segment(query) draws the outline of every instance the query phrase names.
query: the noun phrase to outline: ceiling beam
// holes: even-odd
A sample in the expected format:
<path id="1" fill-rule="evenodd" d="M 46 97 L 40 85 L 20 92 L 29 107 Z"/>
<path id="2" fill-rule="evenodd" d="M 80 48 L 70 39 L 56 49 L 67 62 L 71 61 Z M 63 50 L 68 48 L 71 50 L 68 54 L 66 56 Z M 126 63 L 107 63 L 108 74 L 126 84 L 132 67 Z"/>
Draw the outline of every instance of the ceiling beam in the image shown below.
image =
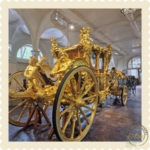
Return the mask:
<path id="1" fill-rule="evenodd" d="M 126 39 L 116 41 L 113 41 L 113 43 L 117 43 L 126 42 L 130 41 L 139 40 L 139 38 L 130 38 Z"/>
<path id="2" fill-rule="evenodd" d="M 135 17 L 135 21 L 141 21 L 141 15 L 137 15 L 139 16 Z"/>
<path id="3" fill-rule="evenodd" d="M 119 22 L 118 22 L 110 24 L 96 28 L 95 27 L 94 31 L 99 31 L 109 28 L 116 26 L 119 26 L 124 25 L 130 23 L 130 21 L 121 21 Z M 141 19 L 141 15 L 140 15 L 136 17 L 132 22 L 136 21 L 140 21 Z"/>
<path id="4" fill-rule="evenodd" d="M 129 21 L 121 21 L 119 22 L 115 22 L 117 23 L 110 24 L 96 28 L 95 30 L 94 28 L 94 32 L 103 30 L 111 27 L 123 25 L 130 23 Z"/>
<path id="5" fill-rule="evenodd" d="M 142 46 L 138 46 L 136 47 L 132 47 L 132 49 L 140 49 L 141 47 Z"/>
<path id="6" fill-rule="evenodd" d="M 125 15 L 128 20 L 129 22 L 130 20 L 130 24 L 133 30 L 138 38 L 141 39 L 141 33 L 139 28 L 137 22 L 136 22 L 133 14 L 127 14 L 129 15 Z"/>
<path id="7" fill-rule="evenodd" d="M 75 21 L 79 27 L 90 27 L 90 33 L 99 40 L 105 42 L 107 44 L 113 43 L 112 42 L 101 34 L 96 31 L 94 31 L 93 27 L 92 27 L 84 21 L 82 20 L 84 19 L 82 19 L 71 11 L 67 9 L 62 9 L 62 13 L 63 12 L 72 16 L 72 17 Z M 122 51 L 121 51 L 120 47 L 116 46 L 118 45 L 113 44 L 112 47 L 113 49 L 118 51 L 120 53 L 126 55 L 126 53 Z"/>

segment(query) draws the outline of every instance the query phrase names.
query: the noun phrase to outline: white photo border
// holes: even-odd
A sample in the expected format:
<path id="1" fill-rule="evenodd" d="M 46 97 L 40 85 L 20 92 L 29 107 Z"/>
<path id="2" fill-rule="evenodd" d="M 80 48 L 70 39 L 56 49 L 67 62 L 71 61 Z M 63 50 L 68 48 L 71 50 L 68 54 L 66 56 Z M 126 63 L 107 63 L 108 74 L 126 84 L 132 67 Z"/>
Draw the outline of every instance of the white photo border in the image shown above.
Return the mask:
<path id="1" fill-rule="evenodd" d="M 142 121 L 142 125 L 147 128 L 148 132 L 150 129 L 150 81 L 150 28 L 150 0 L 0 0 L 0 150 L 131 150 L 129 149 L 136 150 L 136 149 L 143 150 L 150 150 L 150 140 L 145 144 L 141 147 L 132 147 L 126 142 L 101 142 L 103 141 L 95 142 L 78 142 L 78 144 L 75 142 L 51 142 L 47 141 L 43 142 L 9 142 L 8 131 L 9 133 L 8 126 L 8 70 L 9 66 L 8 59 L 9 61 L 8 52 L 8 10 L 10 8 L 50 8 L 78 8 L 99 8 L 97 9 L 106 8 L 142 8 L 142 76 L 142 117 L 141 115 Z"/>

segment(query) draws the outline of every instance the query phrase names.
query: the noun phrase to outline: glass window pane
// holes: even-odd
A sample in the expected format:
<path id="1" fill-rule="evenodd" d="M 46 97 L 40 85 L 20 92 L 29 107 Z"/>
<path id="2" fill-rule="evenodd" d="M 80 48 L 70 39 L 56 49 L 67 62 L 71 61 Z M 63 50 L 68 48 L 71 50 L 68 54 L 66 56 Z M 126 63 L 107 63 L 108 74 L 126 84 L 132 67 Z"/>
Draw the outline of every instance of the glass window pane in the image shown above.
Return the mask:
<path id="1" fill-rule="evenodd" d="M 99 69 L 102 69 L 103 67 L 103 59 L 101 57 L 99 60 Z"/>
<path id="2" fill-rule="evenodd" d="M 136 58 L 132 58 L 129 62 L 128 64 L 128 68 L 140 68 L 141 66 L 141 58 L 139 57 L 134 57 Z"/>
<path id="3" fill-rule="evenodd" d="M 92 50 L 91 55 L 91 62 L 93 67 L 96 68 L 96 56 Z"/>
<path id="4" fill-rule="evenodd" d="M 21 49 L 19 49 L 17 53 L 17 57 L 20 58 L 21 58 Z"/>
<path id="5" fill-rule="evenodd" d="M 31 45 L 26 45 L 22 46 L 18 51 L 17 54 L 17 58 L 28 59 L 29 59 L 30 56 L 32 56 L 32 52 L 31 52 L 33 49 Z M 43 54 L 42 53 L 38 48 L 39 53 L 38 60 L 40 60 Z"/>
<path id="6" fill-rule="evenodd" d="M 132 68 L 131 63 L 131 59 L 128 64 L 128 68 Z"/>
<path id="7" fill-rule="evenodd" d="M 9 42 L 9 50 L 11 53 L 12 49 L 12 46 Z"/>

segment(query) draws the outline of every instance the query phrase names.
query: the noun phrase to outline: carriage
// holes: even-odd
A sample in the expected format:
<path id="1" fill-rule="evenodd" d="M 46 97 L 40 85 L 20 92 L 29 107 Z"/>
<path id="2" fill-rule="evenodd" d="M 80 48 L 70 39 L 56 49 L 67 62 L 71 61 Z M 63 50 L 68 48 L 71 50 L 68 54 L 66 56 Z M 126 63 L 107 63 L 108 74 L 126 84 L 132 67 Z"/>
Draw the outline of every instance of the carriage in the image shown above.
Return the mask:
<path id="1" fill-rule="evenodd" d="M 118 85 L 118 78 L 121 77 L 122 79 L 126 77 L 125 76 L 122 71 L 118 71 L 116 67 L 110 74 L 109 69 L 109 64 L 112 56 L 111 51 L 112 44 L 109 44 L 106 48 L 96 45 L 90 40 L 89 33 L 90 33 L 89 28 L 82 28 L 80 36 L 80 42 L 76 45 L 65 47 L 58 48 L 56 41 L 54 38 L 51 39 L 52 47 L 51 51 L 56 61 L 52 70 L 50 66 L 42 63 L 48 58 L 43 56 L 39 62 L 35 56 L 31 56 L 29 61 L 29 65 L 25 71 L 12 74 L 9 78 L 9 83 L 16 82 L 19 87 L 23 90 L 21 91 L 16 91 L 10 87 L 9 92 L 9 102 L 10 106 L 13 102 L 18 102 L 17 106 L 10 109 L 9 116 L 9 123 L 18 126 L 25 126 L 28 114 L 29 116 L 32 109 L 38 105 L 42 106 L 44 111 L 46 110 L 48 106 L 53 105 L 52 115 L 53 127 L 55 133 L 59 141 L 81 141 L 85 137 L 89 130 L 93 122 L 96 112 L 97 104 L 103 105 L 103 101 L 105 100 L 107 95 L 112 95 L 121 96 L 121 102 L 123 106 L 126 104 L 127 98 L 127 87 Z M 18 108 L 18 118 L 13 118 L 12 115 Z M 20 77 L 23 77 L 23 80 L 27 83 L 23 86 L 20 82 Z M 50 78 L 45 75 L 46 71 L 50 71 Z M 57 76 L 57 81 L 52 79 Z M 30 123 L 34 122 L 34 117 L 30 122 Z M 49 109 L 46 111 L 51 111 Z"/>
<path id="2" fill-rule="evenodd" d="M 132 93 L 135 97 L 136 91 L 136 86 L 140 83 L 140 79 L 139 78 L 135 78 L 135 76 L 131 75 L 127 76 L 125 79 L 121 80 L 123 81 L 123 85 L 126 85 L 128 89 L 128 97 L 132 95 Z"/>

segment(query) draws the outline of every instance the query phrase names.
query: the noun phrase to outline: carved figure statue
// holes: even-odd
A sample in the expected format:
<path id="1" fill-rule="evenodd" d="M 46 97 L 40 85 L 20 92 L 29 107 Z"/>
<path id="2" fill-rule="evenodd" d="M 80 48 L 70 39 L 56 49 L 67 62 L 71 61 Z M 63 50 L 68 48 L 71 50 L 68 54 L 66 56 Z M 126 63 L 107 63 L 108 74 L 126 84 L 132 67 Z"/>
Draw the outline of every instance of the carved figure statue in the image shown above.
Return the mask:
<path id="1" fill-rule="evenodd" d="M 71 65 L 74 64 L 71 62 L 73 61 L 68 58 L 68 54 L 64 51 L 60 49 L 59 52 L 58 56 L 59 58 L 59 62 L 56 63 L 52 71 L 51 72 L 50 76 L 53 77 L 54 77 L 55 74 L 59 74 L 59 80 L 62 80 L 64 74 L 70 67 L 71 69 Z"/>
<path id="2" fill-rule="evenodd" d="M 9 96 L 13 98 L 24 97 L 24 98 L 28 98 L 30 97 L 34 99 L 36 98 L 36 93 L 41 90 L 42 87 L 39 84 L 39 80 L 37 78 L 37 74 L 41 72 L 43 73 L 45 72 L 42 65 L 44 61 L 48 59 L 48 57 L 42 57 L 38 63 L 38 61 L 36 57 L 34 56 L 30 56 L 29 60 L 29 64 L 27 68 L 26 69 L 24 74 L 27 79 L 27 90 L 24 92 L 19 92 L 15 91 L 12 89 L 9 90 Z"/>
<path id="3" fill-rule="evenodd" d="M 42 66 L 43 62 L 49 58 L 47 57 L 42 57 L 38 63 L 38 61 L 36 57 L 34 56 L 30 56 L 29 60 L 29 64 L 25 71 L 24 75 L 26 76 L 28 80 L 27 84 L 28 88 L 27 90 L 33 89 L 37 91 L 36 92 L 40 89 L 41 89 L 41 86 L 39 84 L 39 80 L 37 78 L 37 74 L 41 72 L 42 73 L 44 74 L 45 72 Z"/>
<path id="4" fill-rule="evenodd" d="M 57 39 L 53 38 L 51 40 L 52 45 L 52 49 L 50 51 L 52 52 L 53 56 L 56 60 L 57 63 L 58 57 L 58 50 L 59 52 L 58 46 L 56 42 L 56 40 Z"/>
<path id="5" fill-rule="evenodd" d="M 90 41 L 89 33 L 90 34 L 89 28 L 86 28 L 86 30 L 83 26 L 82 30 L 79 31 L 81 32 L 80 37 L 81 41 L 79 42 L 79 46 L 81 46 L 84 54 L 83 57 L 84 58 L 85 58 L 88 63 L 89 56 L 90 58 L 91 56 L 92 47 L 94 46 L 93 43 L 93 42 Z"/>

